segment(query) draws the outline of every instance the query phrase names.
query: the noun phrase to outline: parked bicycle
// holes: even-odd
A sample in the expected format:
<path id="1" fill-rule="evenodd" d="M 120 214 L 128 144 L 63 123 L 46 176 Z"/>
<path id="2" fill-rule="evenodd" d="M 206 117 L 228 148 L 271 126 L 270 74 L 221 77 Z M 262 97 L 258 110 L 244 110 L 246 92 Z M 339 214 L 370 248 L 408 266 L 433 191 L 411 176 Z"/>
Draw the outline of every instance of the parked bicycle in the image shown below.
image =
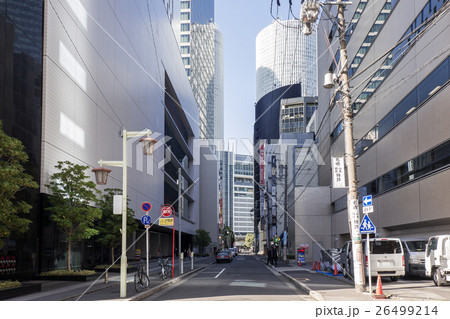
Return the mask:
<path id="1" fill-rule="evenodd" d="M 144 270 L 144 265 L 142 262 L 138 267 L 137 272 L 134 276 L 134 284 L 136 292 L 139 292 L 144 290 L 148 288 L 150 284 L 150 280 Z"/>
<path id="2" fill-rule="evenodd" d="M 164 280 L 170 276 L 172 265 L 169 261 L 169 258 L 167 258 L 163 260 L 160 257 L 159 261 L 160 271 L 160 276 L 162 280 Z"/>

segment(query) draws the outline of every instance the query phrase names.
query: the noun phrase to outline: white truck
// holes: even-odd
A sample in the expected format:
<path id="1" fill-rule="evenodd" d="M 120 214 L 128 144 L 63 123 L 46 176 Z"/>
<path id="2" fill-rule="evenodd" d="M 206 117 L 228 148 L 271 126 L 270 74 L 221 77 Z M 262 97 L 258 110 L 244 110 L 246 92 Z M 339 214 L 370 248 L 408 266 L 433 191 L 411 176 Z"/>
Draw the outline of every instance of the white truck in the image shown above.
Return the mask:
<path id="1" fill-rule="evenodd" d="M 427 277 L 432 277 L 435 285 L 438 286 L 442 285 L 445 283 L 450 283 L 450 235 L 440 235 L 436 236 L 433 236 L 429 238 L 426 248 L 425 261 L 425 273 Z"/>

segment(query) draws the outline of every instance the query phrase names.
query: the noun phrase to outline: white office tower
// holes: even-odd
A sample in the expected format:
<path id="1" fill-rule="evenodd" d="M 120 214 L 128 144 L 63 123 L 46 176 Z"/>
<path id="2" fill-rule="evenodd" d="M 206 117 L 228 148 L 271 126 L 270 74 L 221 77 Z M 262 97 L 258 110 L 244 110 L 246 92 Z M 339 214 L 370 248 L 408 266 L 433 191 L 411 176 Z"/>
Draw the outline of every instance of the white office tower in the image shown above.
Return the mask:
<path id="1" fill-rule="evenodd" d="M 181 1 L 180 18 L 180 50 L 182 58 L 199 110 L 200 138 L 207 139 L 223 139 L 224 135 L 224 116 L 223 77 L 223 37 L 214 22 L 214 0 L 193 0 L 191 1 Z"/>
<path id="2" fill-rule="evenodd" d="M 302 91 L 300 96 L 317 96 L 317 66 L 316 62 L 317 56 L 317 32 L 315 31 L 309 36 L 304 35 L 301 31 L 301 25 L 299 21 L 295 20 L 277 20 L 262 30 L 256 37 L 256 102 L 266 94 L 280 87 L 301 82 Z"/>

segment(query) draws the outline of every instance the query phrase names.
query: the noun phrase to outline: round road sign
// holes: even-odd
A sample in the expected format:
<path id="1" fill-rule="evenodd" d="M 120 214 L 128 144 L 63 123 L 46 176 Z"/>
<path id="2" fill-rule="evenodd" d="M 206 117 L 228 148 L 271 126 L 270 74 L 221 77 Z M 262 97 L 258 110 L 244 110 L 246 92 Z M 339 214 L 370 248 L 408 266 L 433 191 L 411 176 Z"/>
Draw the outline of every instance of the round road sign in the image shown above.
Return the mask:
<path id="1" fill-rule="evenodd" d="M 151 219 L 150 216 L 146 215 L 144 215 L 141 220 L 142 224 L 147 225 L 149 225 L 151 223 Z"/>
<path id="2" fill-rule="evenodd" d="M 150 211 L 152 207 L 150 203 L 148 202 L 143 202 L 141 206 L 142 210 L 148 212 L 146 211 Z"/>
<path id="3" fill-rule="evenodd" d="M 173 213 L 173 209 L 171 205 L 165 205 L 161 207 L 160 213 L 161 217 L 170 217 L 172 214 Z"/>

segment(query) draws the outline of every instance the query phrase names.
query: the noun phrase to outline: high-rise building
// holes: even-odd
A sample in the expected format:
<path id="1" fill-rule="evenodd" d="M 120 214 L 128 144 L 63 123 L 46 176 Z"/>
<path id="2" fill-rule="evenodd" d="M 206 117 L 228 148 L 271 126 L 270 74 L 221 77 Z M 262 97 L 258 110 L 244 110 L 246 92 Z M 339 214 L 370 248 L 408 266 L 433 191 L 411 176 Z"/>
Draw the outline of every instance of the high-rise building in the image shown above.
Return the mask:
<path id="1" fill-rule="evenodd" d="M 257 102 L 268 93 L 278 88 L 297 83 L 301 83 L 301 91 L 297 96 L 317 96 L 317 66 L 316 62 L 317 56 L 316 46 L 317 38 L 317 31 L 308 36 L 304 35 L 301 31 L 301 23 L 297 20 L 276 20 L 270 25 L 263 29 L 256 37 L 256 100 Z"/>
<path id="2" fill-rule="evenodd" d="M 63 267 L 67 261 L 66 248 L 67 240 L 50 218 L 48 197 L 53 195 L 46 186 L 51 175 L 58 171 L 54 166 L 60 161 L 68 161 L 94 168 L 100 159 L 111 161 L 121 160 L 123 155 L 122 140 L 118 134 L 123 128 L 132 131 L 151 130 L 159 141 L 152 156 L 144 157 L 137 139 L 132 137 L 128 142 L 128 207 L 134 211 L 136 220 L 140 220 L 144 213 L 140 206 L 148 200 L 154 208 L 149 213 L 153 222 L 159 219 L 159 206 L 170 203 L 179 214 L 177 174 L 179 168 L 183 176 L 184 206 L 181 225 L 183 241 L 179 251 L 188 248 L 199 225 L 199 169 L 192 164 L 197 160 L 191 141 L 199 138 L 198 108 L 182 63 L 178 55 L 172 54 L 179 49 L 171 27 L 170 1 L 150 1 L 151 10 L 144 17 L 137 6 L 131 6 L 125 1 L 119 1 L 110 7 L 106 1 L 97 2 L 77 0 L 64 1 L 20 0 L 0 1 L 0 44 L 2 48 L 0 59 L 0 106 L 0 116 L 5 133 L 22 141 L 30 159 L 26 165 L 27 170 L 40 185 L 39 189 L 20 194 L 33 208 L 27 217 L 32 221 L 29 232 L 11 235 L 0 250 L 0 256 L 15 256 L 17 263 L 16 271 L 34 275 L 42 271 Z M 96 240 L 81 242 L 72 248 L 72 267 L 80 267 L 83 262 L 100 263 L 109 261 L 109 249 L 103 249 Z M 163 227 L 152 225 L 150 254 L 170 255 L 172 250 L 172 235 Z M 123 188 L 122 168 L 113 167 L 106 185 L 97 188 Z M 142 226 L 135 234 L 129 233 L 129 258 L 136 248 L 143 249 L 146 240 L 130 241 L 131 237 L 139 239 L 145 230 Z"/>
<path id="3" fill-rule="evenodd" d="M 237 240 L 243 241 L 247 233 L 254 233 L 253 208 L 253 157 L 239 154 L 235 154 L 233 184 L 233 231 Z"/>
<path id="4" fill-rule="evenodd" d="M 214 0 L 188 0 L 180 2 L 180 50 L 183 62 L 195 96 L 198 105 L 199 111 L 200 138 L 207 139 L 223 139 L 224 135 L 224 128 L 223 124 L 224 118 L 223 75 L 223 37 L 214 22 Z"/>
<path id="5" fill-rule="evenodd" d="M 253 210 L 253 157 L 251 156 L 236 154 L 230 151 L 219 151 L 220 163 L 220 168 L 222 192 L 223 214 L 223 226 L 229 226 L 233 231 L 236 237 L 244 241 L 246 233 L 254 233 Z"/>

